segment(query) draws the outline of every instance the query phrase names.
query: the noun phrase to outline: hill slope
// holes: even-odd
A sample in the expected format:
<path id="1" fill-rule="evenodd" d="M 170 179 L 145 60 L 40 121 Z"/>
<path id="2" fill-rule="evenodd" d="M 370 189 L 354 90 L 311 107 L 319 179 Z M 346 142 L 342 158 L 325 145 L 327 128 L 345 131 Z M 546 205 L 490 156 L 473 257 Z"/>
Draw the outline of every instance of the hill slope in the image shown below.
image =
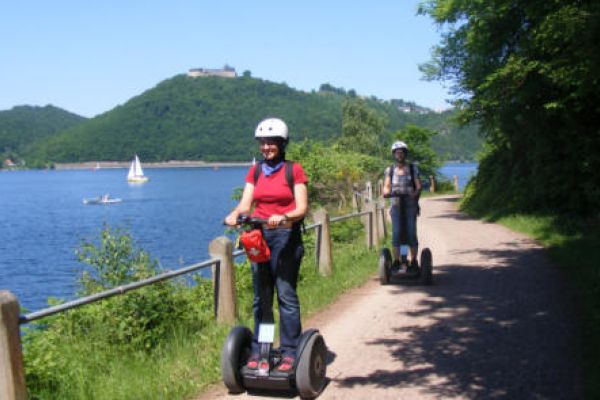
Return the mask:
<path id="1" fill-rule="evenodd" d="M 30 106 L 16 106 L 9 110 L 0 111 L 0 154 L 11 155 L 21 154 L 25 149 L 29 145 L 33 142 L 41 140 L 51 136 L 59 132 L 84 122 L 86 118 L 53 106 L 48 105 L 44 107 Z"/>
<path id="2" fill-rule="evenodd" d="M 249 160 L 256 154 L 253 132 L 257 122 L 266 116 L 279 116 L 289 124 L 292 140 L 297 141 L 306 138 L 325 140 L 338 136 L 341 131 L 343 101 L 356 94 L 326 90 L 308 93 L 296 90 L 285 85 L 248 77 L 229 79 L 214 77 L 191 78 L 181 74 L 160 83 L 155 87 L 131 99 L 125 104 L 37 144 L 28 155 L 31 159 L 56 162 L 72 162 L 96 160 L 128 160 L 135 152 L 145 161 L 186 160 L 223 161 L 234 160 L 238 161 Z M 406 113 L 394 104 L 372 98 L 367 100 L 370 106 L 385 114 L 388 121 L 387 128 L 390 132 L 402 128 L 407 122 L 423 126 L 423 114 Z"/>

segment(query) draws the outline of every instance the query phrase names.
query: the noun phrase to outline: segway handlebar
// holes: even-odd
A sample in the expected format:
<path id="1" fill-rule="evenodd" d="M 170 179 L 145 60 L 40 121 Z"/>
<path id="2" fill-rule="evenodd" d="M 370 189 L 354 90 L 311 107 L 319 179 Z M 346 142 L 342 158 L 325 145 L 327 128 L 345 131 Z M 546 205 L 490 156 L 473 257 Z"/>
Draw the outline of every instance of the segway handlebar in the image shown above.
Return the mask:
<path id="1" fill-rule="evenodd" d="M 243 225 L 257 227 L 268 224 L 268 219 L 256 217 L 253 217 L 249 215 L 245 214 L 242 214 L 237 217 L 236 225 L 240 226 Z M 280 226 L 283 222 L 283 220 L 280 224 Z M 226 224 L 225 222 L 222 223 Z"/>
<path id="2" fill-rule="evenodd" d="M 401 198 L 409 196 L 409 194 L 403 194 L 396 192 L 394 193 L 384 194 L 383 197 L 386 198 L 391 198 L 396 197 Z"/>
<path id="3" fill-rule="evenodd" d="M 243 214 L 238 216 L 237 220 L 237 224 L 240 225 L 246 224 L 253 225 L 260 225 L 268 223 L 268 219 L 260 218 L 256 217 L 252 217 L 248 215 Z"/>

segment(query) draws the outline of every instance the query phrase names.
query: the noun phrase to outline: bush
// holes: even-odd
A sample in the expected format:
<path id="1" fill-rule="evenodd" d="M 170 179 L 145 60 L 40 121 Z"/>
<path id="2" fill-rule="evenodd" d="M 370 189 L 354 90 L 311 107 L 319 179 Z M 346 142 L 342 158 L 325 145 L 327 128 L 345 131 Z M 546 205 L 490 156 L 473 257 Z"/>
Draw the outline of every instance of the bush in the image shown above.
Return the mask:
<path id="1" fill-rule="evenodd" d="M 89 367 L 102 371 L 114 352 L 121 357 L 124 353 L 149 352 L 178 331 L 199 331 L 213 320 L 212 310 L 213 294 L 211 281 L 196 277 L 194 286 L 182 279 L 169 280 L 151 285 L 126 294 L 97 302 L 59 314 L 29 325 L 23 340 L 28 387 L 34 398 L 37 390 L 57 389 L 72 374 L 81 369 L 71 363 L 79 358 L 64 355 L 64 350 L 94 354 Z M 149 277 L 162 272 L 155 261 L 144 251 L 134 248 L 131 237 L 123 232 L 105 227 L 101 233 L 100 245 L 85 242 L 77 252 L 79 259 L 90 267 L 82 273 L 79 282 L 81 286 L 80 295 L 85 296 Z M 50 304 L 59 304 L 58 300 L 51 300 Z"/>

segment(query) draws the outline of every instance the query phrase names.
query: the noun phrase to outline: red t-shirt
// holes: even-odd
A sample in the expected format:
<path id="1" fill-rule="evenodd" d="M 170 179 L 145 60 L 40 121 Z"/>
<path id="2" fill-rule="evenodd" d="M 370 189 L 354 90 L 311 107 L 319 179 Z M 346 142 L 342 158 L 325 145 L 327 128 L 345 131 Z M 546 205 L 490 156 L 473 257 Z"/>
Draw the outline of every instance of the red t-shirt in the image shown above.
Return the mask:
<path id="1" fill-rule="evenodd" d="M 296 208 L 294 196 L 287 182 L 285 170 L 285 164 L 279 170 L 267 177 L 261 172 L 255 185 L 253 193 L 253 199 L 255 206 L 252 216 L 260 218 L 268 218 L 272 215 L 276 214 L 281 215 L 293 210 Z M 299 163 L 293 163 L 292 174 L 294 184 L 305 184 L 308 182 L 304 171 Z M 244 182 L 254 184 L 254 169 L 261 166 L 259 162 L 249 169 Z"/>

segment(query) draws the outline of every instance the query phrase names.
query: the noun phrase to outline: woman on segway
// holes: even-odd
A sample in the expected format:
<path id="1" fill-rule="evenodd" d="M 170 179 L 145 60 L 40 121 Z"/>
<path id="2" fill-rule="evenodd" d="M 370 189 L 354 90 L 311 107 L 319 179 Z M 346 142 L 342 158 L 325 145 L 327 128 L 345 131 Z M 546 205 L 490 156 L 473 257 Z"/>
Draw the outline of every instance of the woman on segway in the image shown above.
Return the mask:
<path id="1" fill-rule="evenodd" d="M 307 179 L 301 165 L 297 163 L 285 162 L 285 149 L 288 142 L 288 126 L 279 118 L 269 118 L 260 122 L 254 132 L 264 159 L 250 168 L 245 179 L 245 185 L 240 202 L 225 219 L 225 223 L 231 226 L 237 225 L 239 215 L 249 214 L 254 206 L 252 217 L 267 219 L 267 223 L 262 226 L 262 234 L 270 250 L 270 260 L 263 263 L 252 263 L 252 270 L 254 294 L 253 308 L 254 322 L 254 331 L 251 348 L 251 354 L 246 366 L 250 369 L 257 369 L 259 361 L 258 331 L 260 322 L 273 322 L 272 302 L 274 289 L 276 289 L 280 316 L 280 339 L 281 361 L 277 367 L 280 372 L 288 372 L 293 368 L 296 357 L 297 342 L 301 334 L 300 306 L 296 290 L 299 269 L 304 252 L 300 226 L 308 208 Z"/>
<path id="2" fill-rule="evenodd" d="M 391 148 L 395 163 L 385 170 L 383 196 L 391 196 L 392 244 L 392 254 L 393 258 L 392 269 L 398 271 L 404 263 L 407 267 L 407 271 L 415 271 L 417 267 L 418 244 L 417 231 L 418 200 L 422 189 L 417 165 L 407 162 L 408 148 L 404 142 L 396 141 Z M 409 244 L 411 263 L 407 265 L 406 255 L 402 255 L 402 262 L 400 261 L 402 244 Z"/>

